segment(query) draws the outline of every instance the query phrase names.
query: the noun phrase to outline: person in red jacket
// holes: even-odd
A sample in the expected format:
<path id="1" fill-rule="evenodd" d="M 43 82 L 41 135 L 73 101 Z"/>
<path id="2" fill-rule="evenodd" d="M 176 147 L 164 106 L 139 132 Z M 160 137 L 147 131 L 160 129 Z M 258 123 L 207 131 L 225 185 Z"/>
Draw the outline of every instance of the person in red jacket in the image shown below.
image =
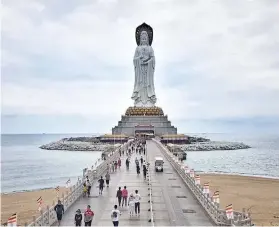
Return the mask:
<path id="1" fill-rule="evenodd" d="M 120 170 L 121 164 L 121 159 L 119 157 L 118 161 L 118 165 Z"/>
<path id="2" fill-rule="evenodd" d="M 91 226 L 92 221 L 94 216 L 94 213 L 91 209 L 90 205 L 88 205 L 86 210 L 84 214 L 84 218 L 85 226 Z"/>

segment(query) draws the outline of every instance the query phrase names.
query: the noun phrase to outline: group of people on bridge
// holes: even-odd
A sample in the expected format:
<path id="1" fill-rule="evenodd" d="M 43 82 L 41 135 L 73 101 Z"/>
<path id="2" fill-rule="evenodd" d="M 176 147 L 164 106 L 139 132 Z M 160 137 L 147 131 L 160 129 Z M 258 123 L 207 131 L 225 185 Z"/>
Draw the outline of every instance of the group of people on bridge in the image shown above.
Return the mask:
<path id="1" fill-rule="evenodd" d="M 123 190 L 120 186 L 116 192 L 116 196 L 118 203 L 114 205 L 113 209 L 110 214 L 113 226 L 119 226 L 119 217 L 122 215 L 118 208 L 121 207 L 129 207 L 128 210 L 130 217 L 135 216 L 140 217 L 140 205 L 141 197 L 138 190 L 133 191 L 129 195 L 127 186 L 123 186 Z M 125 152 L 127 156 L 126 161 L 126 171 L 129 171 L 129 165 L 131 161 L 131 157 L 133 153 L 141 155 L 138 159 L 138 157 L 135 158 L 136 169 L 138 176 L 140 173 L 140 166 L 142 166 L 144 179 L 146 179 L 147 169 L 147 164 L 142 155 L 146 154 L 145 142 L 137 139 L 131 142 L 127 149 L 119 152 L 124 156 Z M 107 164 L 107 168 L 105 176 L 100 176 L 98 181 L 99 193 L 100 197 L 103 193 L 104 186 L 109 187 L 111 176 L 110 174 L 116 173 L 117 169 L 121 170 L 121 158 L 119 158 L 112 162 Z M 77 210 L 74 217 L 74 221 L 76 226 L 81 226 L 83 220 L 85 226 L 91 226 L 95 214 L 91 209 L 89 204 L 82 215 L 81 209 Z M 83 197 L 90 197 L 92 185 L 87 175 L 84 180 L 83 187 Z M 64 207 L 62 214 L 60 211 L 63 206 L 60 200 L 56 207 L 57 212 L 58 224 L 59 226 L 61 220 L 64 213 Z"/>

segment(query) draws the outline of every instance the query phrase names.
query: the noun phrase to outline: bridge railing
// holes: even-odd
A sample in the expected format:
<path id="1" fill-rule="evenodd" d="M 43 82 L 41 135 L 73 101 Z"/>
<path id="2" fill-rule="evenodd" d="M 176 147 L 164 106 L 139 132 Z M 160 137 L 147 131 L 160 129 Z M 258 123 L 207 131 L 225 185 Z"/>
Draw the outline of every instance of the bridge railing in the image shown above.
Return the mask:
<path id="1" fill-rule="evenodd" d="M 204 193 L 204 188 L 200 184 L 196 184 L 195 179 L 190 173 L 185 171 L 185 165 L 162 144 L 157 140 L 153 139 L 157 144 L 163 151 L 165 156 L 170 163 L 180 176 L 196 198 L 216 225 L 224 225 L 228 226 L 233 225 L 239 226 L 246 225 L 251 226 L 252 224 L 251 218 L 249 212 L 248 214 L 244 208 L 241 212 L 237 211 L 233 211 L 233 219 L 228 219 L 227 215 L 225 210 L 220 209 L 219 204 L 220 203 L 214 202 L 213 198 L 209 196 L 209 193 Z"/>
<path id="2" fill-rule="evenodd" d="M 71 206 L 78 199 L 82 196 L 83 192 L 83 184 L 85 181 L 85 176 L 89 176 L 88 177 L 92 185 L 102 174 L 104 174 L 107 170 L 107 166 L 111 161 L 115 161 L 119 156 L 119 151 L 118 153 L 119 148 L 125 146 L 126 144 L 122 145 L 114 148 L 113 152 L 112 150 L 107 156 L 106 160 L 97 159 L 99 160 L 92 166 L 91 170 L 87 170 L 83 175 L 82 179 L 78 179 L 77 183 L 69 188 L 69 192 L 66 192 L 66 195 L 62 193 L 61 201 L 64 206 L 64 211 L 66 212 Z M 50 226 L 54 224 L 57 220 L 57 216 L 55 211 L 54 208 L 55 205 L 54 202 L 52 206 L 47 206 L 45 210 L 41 210 L 41 212 L 40 216 L 36 218 L 37 217 L 33 216 L 33 222 L 28 225 L 29 226 Z"/>
<path id="3" fill-rule="evenodd" d="M 149 221 L 152 227 L 154 227 L 154 217 L 153 208 L 152 193 L 153 193 L 152 190 L 152 185 L 150 169 L 150 161 L 148 157 L 148 153 L 146 152 L 147 167 L 148 172 L 147 173 L 147 179 L 146 179 L 148 183 L 149 197 L 150 208 L 149 209 L 150 213 L 150 217 Z"/>

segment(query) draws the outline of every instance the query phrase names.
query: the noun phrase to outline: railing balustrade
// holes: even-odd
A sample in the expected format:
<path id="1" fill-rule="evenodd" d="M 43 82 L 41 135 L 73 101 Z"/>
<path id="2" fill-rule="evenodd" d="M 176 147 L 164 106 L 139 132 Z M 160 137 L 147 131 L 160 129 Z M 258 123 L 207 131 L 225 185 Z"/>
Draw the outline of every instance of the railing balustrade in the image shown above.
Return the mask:
<path id="1" fill-rule="evenodd" d="M 107 156 L 106 160 L 97 159 L 99 160 L 91 167 L 91 170 L 88 170 L 83 173 L 83 178 L 81 179 L 79 178 L 76 184 L 75 184 L 69 188 L 69 192 L 66 192 L 66 195 L 63 193 L 61 198 L 60 199 L 64 207 L 65 212 L 70 208 L 73 203 L 82 196 L 83 192 L 83 185 L 85 178 L 87 175 L 89 179 L 92 184 L 97 180 L 99 176 L 103 175 L 106 171 L 107 170 L 107 166 L 111 161 L 115 161 L 119 156 L 119 147 L 123 147 L 126 146 L 126 143 L 122 145 L 114 148 L 114 150 L 110 152 Z M 54 209 L 55 204 L 53 203 L 51 207 L 47 206 L 45 210 L 41 210 L 41 213 L 39 217 L 33 216 L 33 222 L 28 225 L 26 223 L 26 226 L 49 226 L 53 225 L 57 220 L 57 218 L 56 213 Z"/>
<path id="2" fill-rule="evenodd" d="M 245 211 L 245 209 L 241 212 L 237 211 L 233 211 L 233 219 L 228 219 L 227 215 L 225 210 L 220 209 L 219 203 L 213 202 L 213 200 L 208 193 L 204 193 L 201 185 L 195 183 L 195 179 L 189 175 L 191 173 L 187 173 L 184 168 L 185 167 L 183 163 L 177 159 L 177 157 L 172 154 L 164 145 L 154 138 L 153 140 L 163 151 L 164 155 L 171 164 L 178 174 L 179 174 L 183 181 L 197 199 L 201 205 L 205 210 L 209 216 L 216 225 L 222 225 L 229 226 L 233 225 L 238 226 L 244 226 L 242 225 L 251 226 L 252 224 L 250 214 Z"/>

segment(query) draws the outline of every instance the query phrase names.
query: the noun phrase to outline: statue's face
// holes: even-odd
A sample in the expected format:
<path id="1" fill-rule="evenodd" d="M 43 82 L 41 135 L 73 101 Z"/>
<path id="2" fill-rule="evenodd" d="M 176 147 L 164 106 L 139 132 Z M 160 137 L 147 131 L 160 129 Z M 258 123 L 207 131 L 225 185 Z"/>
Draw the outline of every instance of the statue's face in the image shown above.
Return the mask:
<path id="1" fill-rule="evenodd" d="M 147 45 L 148 43 L 148 36 L 147 32 L 143 31 L 141 34 L 140 40 L 141 44 L 142 44 L 145 45 L 143 44 Z"/>

